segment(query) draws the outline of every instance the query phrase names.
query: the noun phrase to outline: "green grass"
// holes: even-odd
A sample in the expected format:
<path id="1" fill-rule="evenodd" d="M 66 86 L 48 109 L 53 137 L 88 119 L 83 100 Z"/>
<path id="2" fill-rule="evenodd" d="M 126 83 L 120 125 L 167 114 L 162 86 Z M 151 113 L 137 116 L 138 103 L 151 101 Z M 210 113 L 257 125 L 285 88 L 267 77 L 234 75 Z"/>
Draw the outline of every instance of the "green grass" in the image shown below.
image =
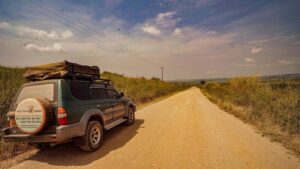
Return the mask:
<path id="1" fill-rule="evenodd" d="M 123 91 L 125 94 L 125 96 L 132 98 L 135 103 L 141 104 L 149 102 L 160 97 L 168 95 L 172 93 L 186 89 L 190 85 L 180 85 L 178 84 L 160 81 L 159 79 L 153 78 L 152 79 L 127 77 L 116 73 L 102 72 L 101 76 L 106 79 L 110 79 L 117 89 L 119 91 Z M 0 118 L 0 129 L 6 125 L 6 114 L 9 110 L 10 104 L 18 88 L 23 84 L 27 81 L 22 76 L 24 69 L 20 68 L 11 68 L 0 66 Z M 24 152 L 28 149 L 28 146 L 18 143 L 5 143 L 0 140 L 0 160 L 3 160 Z"/>
<path id="2" fill-rule="evenodd" d="M 260 77 L 237 77 L 225 83 L 210 82 L 200 87 L 204 93 L 208 96 L 209 99 L 216 103 L 222 108 L 247 122 L 251 123 L 258 127 L 263 134 L 271 135 L 273 140 L 279 141 L 285 144 L 289 148 L 295 150 L 297 154 L 300 154 L 300 81 L 284 81 L 268 82 L 262 81 Z"/>

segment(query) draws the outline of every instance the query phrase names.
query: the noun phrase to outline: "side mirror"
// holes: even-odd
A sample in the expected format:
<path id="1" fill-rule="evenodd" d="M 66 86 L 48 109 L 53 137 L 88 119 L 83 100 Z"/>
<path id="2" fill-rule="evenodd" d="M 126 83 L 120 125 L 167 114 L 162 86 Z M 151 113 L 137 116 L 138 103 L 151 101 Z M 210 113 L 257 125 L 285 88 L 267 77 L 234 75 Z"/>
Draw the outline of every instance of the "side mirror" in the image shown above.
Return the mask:
<path id="1" fill-rule="evenodd" d="M 124 93 L 122 92 L 120 92 L 120 96 L 121 98 L 124 97 Z"/>

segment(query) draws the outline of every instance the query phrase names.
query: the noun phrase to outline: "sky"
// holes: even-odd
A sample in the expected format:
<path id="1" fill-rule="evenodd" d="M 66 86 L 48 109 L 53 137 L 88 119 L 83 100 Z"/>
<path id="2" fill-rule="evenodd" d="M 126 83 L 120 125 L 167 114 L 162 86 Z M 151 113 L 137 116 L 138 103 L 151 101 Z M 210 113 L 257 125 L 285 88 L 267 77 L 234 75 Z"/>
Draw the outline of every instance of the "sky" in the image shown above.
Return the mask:
<path id="1" fill-rule="evenodd" d="M 30 0 L 0 0 L 0 64 L 7 66 L 29 66 L 66 60 L 80 64 L 95 65 L 99 66 L 102 71 L 110 71 L 134 77 L 160 77 L 161 73 L 160 67 L 164 67 L 164 76 L 166 80 L 229 77 L 252 75 L 272 75 L 277 74 L 300 73 L 300 0 L 294 0 L 144 0 L 55 0 L 51 1 L 43 0 L 38 1 Z"/>

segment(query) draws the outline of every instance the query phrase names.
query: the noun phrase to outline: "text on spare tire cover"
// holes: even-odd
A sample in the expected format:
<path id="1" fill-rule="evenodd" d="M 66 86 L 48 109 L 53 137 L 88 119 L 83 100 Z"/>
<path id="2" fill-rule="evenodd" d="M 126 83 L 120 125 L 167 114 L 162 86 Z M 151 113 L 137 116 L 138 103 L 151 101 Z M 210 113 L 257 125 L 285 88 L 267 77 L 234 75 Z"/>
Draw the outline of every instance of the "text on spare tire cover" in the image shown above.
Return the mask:
<path id="1" fill-rule="evenodd" d="M 17 125 L 22 131 L 30 133 L 34 132 L 38 132 L 36 131 L 41 128 L 45 120 L 44 111 L 44 109 L 42 105 L 37 100 L 33 99 L 27 99 L 23 101 L 17 106 L 15 117 Z"/>

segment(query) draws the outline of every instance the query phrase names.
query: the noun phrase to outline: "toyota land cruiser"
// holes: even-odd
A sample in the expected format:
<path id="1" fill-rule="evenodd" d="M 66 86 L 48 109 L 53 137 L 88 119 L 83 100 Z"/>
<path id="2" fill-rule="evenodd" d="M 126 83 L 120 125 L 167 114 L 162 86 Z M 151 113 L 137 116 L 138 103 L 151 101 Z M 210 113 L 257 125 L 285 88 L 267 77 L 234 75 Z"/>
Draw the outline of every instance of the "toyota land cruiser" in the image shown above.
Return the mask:
<path id="1" fill-rule="evenodd" d="M 136 108 L 134 103 L 129 99 L 124 97 L 124 93 L 118 93 L 110 84 L 105 81 L 92 81 L 65 79 L 53 79 L 30 82 L 23 85 L 18 91 L 7 115 L 9 123 L 7 128 L 2 129 L 2 133 L 4 140 L 14 142 L 20 141 L 43 146 L 48 145 L 52 145 L 76 139 L 76 143 L 85 151 L 94 151 L 99 148 L 103 140 L 103 131 L 108 130 L 122 123 L 129 125 L 134 123 L 135 117 L 135 113 Z"/>

